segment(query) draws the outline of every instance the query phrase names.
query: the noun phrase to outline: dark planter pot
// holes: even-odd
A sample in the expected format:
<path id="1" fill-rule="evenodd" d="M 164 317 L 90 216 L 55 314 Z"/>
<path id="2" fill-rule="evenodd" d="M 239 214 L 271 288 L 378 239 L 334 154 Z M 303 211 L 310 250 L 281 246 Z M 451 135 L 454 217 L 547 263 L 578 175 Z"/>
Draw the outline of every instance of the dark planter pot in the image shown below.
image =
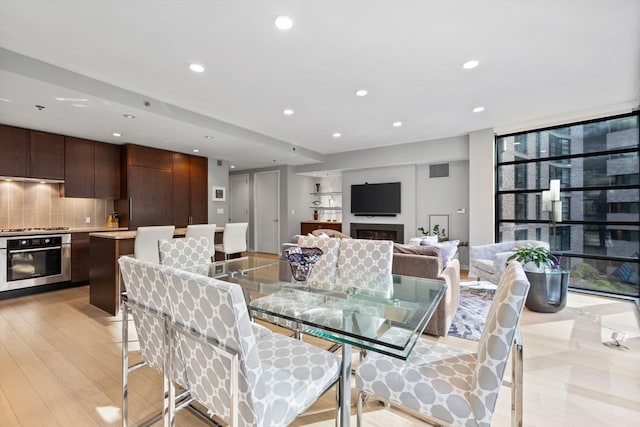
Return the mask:
<path id="1" fill-rule="evenodd" d="M 567 294 L 570 272 L 565 270 L 556 269 L 544 272 L 537 272 L 525 271 L 530 284 L 529 292 L 525 304 L 528 309 L 538 312 L 551 313 L 557 312 L 561 310 L 566 306 L 567 300 Z"/>

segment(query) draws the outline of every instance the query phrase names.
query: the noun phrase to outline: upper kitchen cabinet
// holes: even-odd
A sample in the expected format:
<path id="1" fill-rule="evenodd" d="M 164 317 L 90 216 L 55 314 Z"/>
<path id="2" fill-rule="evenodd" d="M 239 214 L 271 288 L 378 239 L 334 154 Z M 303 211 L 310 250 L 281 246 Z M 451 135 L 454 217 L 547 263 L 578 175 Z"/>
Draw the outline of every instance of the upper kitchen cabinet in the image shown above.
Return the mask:
<path id="1" fill-rule="evenodd" d="M 0 176 L 21 177 L 28 177 L 29 139 L 29 131 L 25 129 L 2 125 L 0 125 L 0 150 L 2 154 L 0 157 Z"/>
<path id="2" fill-rule="evenodd" d="M 95 164 L 94 179 L 95 198 L 106 199 L 116 199 L 120 198 L 120 146 L 101 142 L 95 142 L 94 145 L 95 150 L 94 155 Z"/>
<path id="3" fill-rule="evenodd" d="M 64 163 L 64 137 L 60 135 L 37 131 L 30 131 L 30 140 L 29 149 L 30 153 L 29 170 L 29 176 L 33 178 L 64 180 L 64 174 L 65 170 Z"/>
<path id="4" fill-rule="evenodd" d="M 0 146 L 3 154 L 0 159 L 0 175 L 5 176 L 59 180 L 64 180 L 64 136 L 38 131 L 34 131 L 8 126 L 0 125 Z"/>
<path id="5" fill-rule="evenodd" d="M 106 199 L 118 199 L 120 187 L 120 146 L 111 144 L 70 137 L 65 137 L 65 181 L 60 193 L 65 197 L 93 198 Z"/>
<path id="6" fill-rule="evenodd" d="M 194 156 L 178 153 L 172 153 L 172 182 L 173 204 L 173 219 L 176 227 L 184 227 L 190 224 L 199 224 L 208 222 L 207 202 L 207 191 L 208 159 L 204 157 Z"/>

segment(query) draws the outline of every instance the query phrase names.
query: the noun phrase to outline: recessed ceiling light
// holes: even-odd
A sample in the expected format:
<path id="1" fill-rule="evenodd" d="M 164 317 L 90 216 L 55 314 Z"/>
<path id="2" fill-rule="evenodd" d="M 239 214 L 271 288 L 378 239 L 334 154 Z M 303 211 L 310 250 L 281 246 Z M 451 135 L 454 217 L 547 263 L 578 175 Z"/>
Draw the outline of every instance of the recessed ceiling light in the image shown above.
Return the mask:
<path id="1" fill-rule="evenodd" d="M 40 184 L 46 184 L 46 182 L 44 181 L 40 181 Z"/>
<path id="2" fill-rule="evenodd" d="M 485 107 L 483 106 L 478 106 L 472 109 L 474 110 L 471 110 L 475 113 L 479 113 L 484 111 L 485 109 Z"/>
<path id="3" fill-rule="evenodd" d="M 237 167 L 234 165 L 230 165 L 231 170 L 232 169 L 235 169 Z"/>
<path id="4" fill-rule="evenodd" d="M 288 108 L 283 110 L 283 114 L 288 115 L 292 115 L 294 114 L 294 110 Z"/>
<path id="5" fill-rule="evenodd" d="M 365 89 L 360 89 L 355 92 L 356 96 L 362 97 L 367 95 L 368 93 L 369 92 Z"/>
<path id="6" fill-rule="evenodd" d="M 123 114 L 123 118 L 124 117 L 128 119 L 134 119 L 135 117 L 135 116 L 128 114 Z"/>
<path id="7" fill-rule="evenodd" d="M 336 132 L 332 134 L 333 138 L 340 138 L 342 136 L 341 133 L 337 132 Z"/>
<path id="8" fill-rule="evenodd" d="M 475 68 L 479 65 L 479 61 L 475 60 L 471 60 L 464 63 L 463 66 L 464 69 L 471 69 Z"/>
<path id="9" fill-rule="evenodd" d="M 9 99 L 5 98 L 0 98 L 0 101 L 6 102 L 8 103 L 13 102 Z"/>
<path id="10" fill-rule="evenodd" d="M 292 28 L 293 24 L 293 23 L 292 19 L 288 16 L 284 15 L 279 15 L 281 16 L 276 17 L 274 23 L 277 28 L 281 30 L 288 30 Z"/>
<path id="11" fill-rule="evenodd" d="M 115 137 L 121 137 L 121 134 L 116 132 L 115 132 L 111 134 Z"/>
<path id="12" fill-rule="evenodd" d="M 400 121 L 396 121 L 391 124 L 395 127 L 400 127 L 402 126 L 402 122 Z"/>
<path id="13" fill-rule="evenodd" d="M 193 63 L 189 65 L 190 70 L 191 70 L 194 72 L 201 73 L 205 71 L 205 69 L 203 65 L 195 63 Z"/>
<path id="14" fill-rule="evenodd" d="M 199 153 L 201 151 L 198 149 L 193 149 L 194 154 L 195 153 Z"/>
<path id="15" fill-rule="evenodd" d="M 87 106 L 88 105 L 80 104 L 72 104 L 72 106 L 79 108 L 86 108 Z"/>
<path id="16" fill-rule="evenodd" d="M 207 135 L 205 135 L 205 138 L 208 139 L 213 139 L 213 136 Z"/>

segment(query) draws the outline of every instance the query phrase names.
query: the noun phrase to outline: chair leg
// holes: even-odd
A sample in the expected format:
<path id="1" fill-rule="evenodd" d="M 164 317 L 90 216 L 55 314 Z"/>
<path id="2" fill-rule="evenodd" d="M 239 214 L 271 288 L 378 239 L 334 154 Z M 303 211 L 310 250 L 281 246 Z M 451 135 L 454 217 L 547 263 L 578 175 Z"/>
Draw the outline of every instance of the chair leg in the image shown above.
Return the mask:
<path id="1" fill-rule="evenodd" d="M 512 427 L 522 427 L 523 419 L 523 345 L 519 330 L 517 330 L 512 349 L 512 378 L 511 391 Z"/>
<path id="2" fill-rule="evenodd" d="M 128 372 L 129 368 L 128 363 L 128 318 L 127 314 L 128 310 L 125 304 L 121 304 L 122 334 L 122 427 L 127 427 L 128 423 Z"/>
<path id="3" fill-rule="evenodd" d="M 356 405 L 356 425 L 357 427 L 361 427 L 362 423 L 362 415 L 363 407 L 364 393 L 361 391 L 359 389 L 357 395 L 356 400 L 357 398 Z"/>

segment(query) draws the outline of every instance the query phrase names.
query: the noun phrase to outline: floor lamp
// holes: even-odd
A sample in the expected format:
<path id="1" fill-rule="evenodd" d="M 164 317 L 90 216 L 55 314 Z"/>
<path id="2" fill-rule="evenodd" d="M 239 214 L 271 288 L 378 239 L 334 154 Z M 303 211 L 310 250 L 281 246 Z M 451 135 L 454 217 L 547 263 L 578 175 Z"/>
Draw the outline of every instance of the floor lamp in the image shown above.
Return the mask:
<path id="1" fill-rule="evenodd" d="M 560 180 L 556 179 L 549 181 L 549 190 L 542 191 L 542 210 L 545 212 L 551 212 L 549 217 L 551 225 L 553 240 L 551 247 L 552 250 L 557 249 L 556 223 L 562 221 L 562 202 L 560 199 Z"/>

